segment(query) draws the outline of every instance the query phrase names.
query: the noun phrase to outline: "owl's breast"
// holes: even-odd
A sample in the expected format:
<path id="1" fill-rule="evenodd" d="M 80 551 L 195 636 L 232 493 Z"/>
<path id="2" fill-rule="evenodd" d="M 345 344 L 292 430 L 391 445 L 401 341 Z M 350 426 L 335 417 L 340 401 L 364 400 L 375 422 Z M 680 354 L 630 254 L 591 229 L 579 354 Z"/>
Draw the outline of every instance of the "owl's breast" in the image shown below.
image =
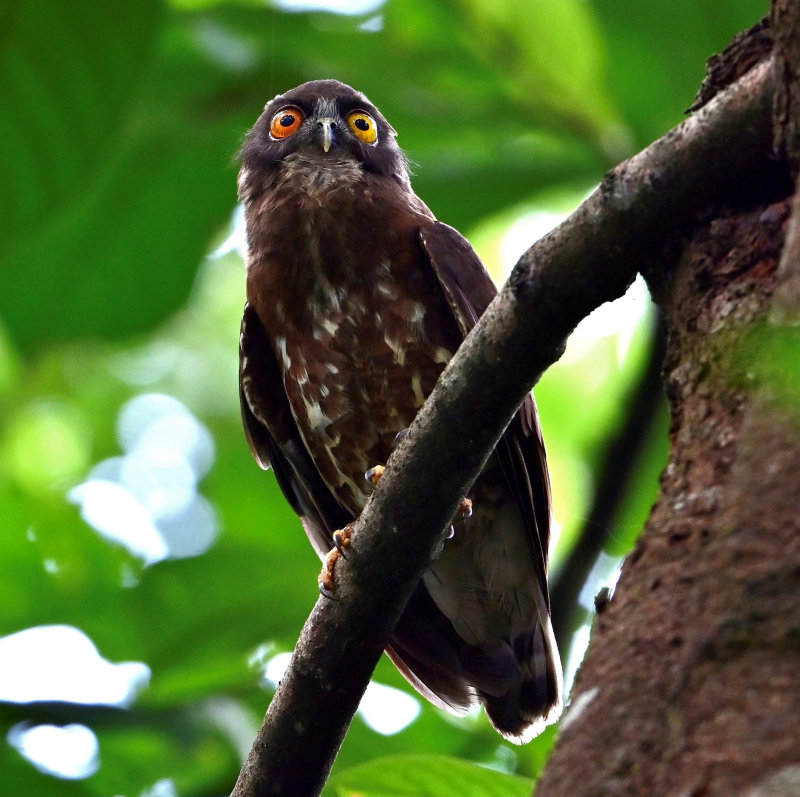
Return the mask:
<path id="1" fill-rule="evenodd" d="M 301 436 L 324 481 L 348 510 L 357 515 L 368 497 L 364 471 L 387 460 L 397 433 L 408 427 L 462 338 L 442 289 L 421 245 L 418 228 L 431 220 L 428 210 L 415 204 L 397 182 L 368 176 L 351 164 L 328 170 L 298 158 L 284 167 L 285 177 L 264 202 L 265 224 L 259 227 L 259 246 L 252 246 L 248 270 L 248 300 L 260 317 L 281 368 L 286 394 Z"/>
<path id="2" fill-rule="evenodd" d="M 322 477 L 343 504 L 355 514 L 361 510 L 368 494 L 363 474 L 369 467 L 387 460 L 397 433 L 409 426 L 458 343 L 428 322 L 429 304 L 404 294 L 400 285 L 389 279 L 385 267 L 373 283 L 350 289 L 334 285 L 326 303 L 311 301 L 301 324 L 285 316 L 272 341 L 282 370 L 286 393 L 300 433 Z M 276 307 L 277 316 L 283 308 Z"/>

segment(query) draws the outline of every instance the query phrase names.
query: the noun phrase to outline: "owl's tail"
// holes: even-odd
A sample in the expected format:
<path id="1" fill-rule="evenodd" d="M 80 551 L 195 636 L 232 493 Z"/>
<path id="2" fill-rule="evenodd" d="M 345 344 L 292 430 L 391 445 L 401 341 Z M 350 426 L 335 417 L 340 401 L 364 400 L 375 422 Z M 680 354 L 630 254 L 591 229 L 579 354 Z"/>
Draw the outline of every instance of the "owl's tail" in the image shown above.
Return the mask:
<path id="1" fill-rule="evenodd" d="M 511 639 L 490 645 L 470 645 L 456 633 L 451 623 L 437 608 L 426 589 L 420 584 L 411 599 L 386 650 L 387 654 L 416 690 L 432 703 L 454 714 L 463 715 L 473 705 L 482 703 L 493 726 L 507 739 L 518 744 L 526 743 L 559 718 L 562 708 L 562 669 L 549 615 L 545 610 L 533 624 L 533 628 L 517 634 Z"/>
<path id="2" fill-rule="evenodd" d="M 545 616 L 545 625 L 537 625 L 533 631 L 516 637 L 511 646 L 518 665 L 519 677 L 510 681 L 508 689 L 502 695 L 479 693 L 489 719 L 496 730 L 509 740 L 517 744 L 524 744 L 542 732 L 544 728 L 558 719 L 562 710 L 562 697 L 563 681 L 561 664 L 549 616 Z"/>

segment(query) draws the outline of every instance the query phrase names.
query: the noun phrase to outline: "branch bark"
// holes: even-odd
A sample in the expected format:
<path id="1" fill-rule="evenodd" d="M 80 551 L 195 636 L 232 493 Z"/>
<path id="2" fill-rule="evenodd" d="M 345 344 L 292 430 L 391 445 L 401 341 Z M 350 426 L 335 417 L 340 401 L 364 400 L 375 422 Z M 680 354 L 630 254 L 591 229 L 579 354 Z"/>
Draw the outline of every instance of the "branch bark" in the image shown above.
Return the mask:
<path id="1" fill-rule="evenodd" d="M 237 797 L 318 795 L 372 672 L 415 584 L 427 567 L 456 508 L 530 387 L 561 354 L 568 334 L 592 309 L 623 294 L 647 253 L 657 250 L 676 225 L 686 224 L 712 202 L 748 190 L 770 164 L 772 75 L 769 64 L 761 64 L 675 129 L 636 156 L 608 173 L 599 188 L 566 222 L 535 245 L 521 258 L 511 278 L 452 360 L 407 435 L 392 456 L 385 476 L 358 521 L 348 561 L 337 572 L 339 601 L 319 600 L 304 628 L 285 678 L 281 682 L 232 794 Z"/>
<path id="2" fill-rule="evenodd" d="M 779 174 L 767 172 L 747 202 L 721 202 L 686 235 L 675 239 L 644 270 L 654 296 L 664 312 L 671 335 L 664 370 L 672 409 L 671 458 L 662 478 L 660 498 L 632 555 L 627 559 L 613 599 L 597 618 L 590 649 L 573 690 L 572 704 L 561 724 L 561 738 L 536 792 L 537 797 L 590 794 L 594 797 L 624 797 L 644 794 L 743 795 L 750 797 L 800 793 L 796 727 L 800 706 L 797 630 L 800 626 L 800 520 L 796 507 L 800 488 L 800 332 L 795 291 L 800 235 L 788 163 L 782 162 Z M 781 0 L 774 5 L 776 71 L 775 139 L 790 159 L 797 157 L 800 105 L 795 100 L 799 72 L 781 50 L 800 47 L 800 4 Z M 776 27 L 781 8 L 792 18 Z"/>

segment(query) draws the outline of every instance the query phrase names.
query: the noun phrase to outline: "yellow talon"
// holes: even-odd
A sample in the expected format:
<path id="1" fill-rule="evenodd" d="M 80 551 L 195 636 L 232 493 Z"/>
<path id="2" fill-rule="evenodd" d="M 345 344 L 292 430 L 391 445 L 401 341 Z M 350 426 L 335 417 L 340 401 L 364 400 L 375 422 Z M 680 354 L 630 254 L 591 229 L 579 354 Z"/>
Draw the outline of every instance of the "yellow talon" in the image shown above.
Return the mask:
<path id="1" fill-rule="evenodd" d="M 470 498 L 463 498 L 461 502 L 454 518 L 455 521 L 467 520 L 473 514 L 473 504 Z"/>
<path id="2" fill-rule="evenodd" d="M 368 483 L 374 486 L 376 486 L 384 474 L 386 469 L 384 465 L 377 465 L 365 471 L 365 478 Z"/>
<path id="3" fill-rule="evenodd" d="M 327 554 L 323 562 L 323 566 L 318 579 L 319 589 L 321 594 L 328 598 L 335 599 L 335 567 L 340 557 L 345 557 L 344 549 L 351 545 L 351 538 L 354 524 L 350 524 L 340 530 L 334 531 L 333 536 L 334 547 Z"/>

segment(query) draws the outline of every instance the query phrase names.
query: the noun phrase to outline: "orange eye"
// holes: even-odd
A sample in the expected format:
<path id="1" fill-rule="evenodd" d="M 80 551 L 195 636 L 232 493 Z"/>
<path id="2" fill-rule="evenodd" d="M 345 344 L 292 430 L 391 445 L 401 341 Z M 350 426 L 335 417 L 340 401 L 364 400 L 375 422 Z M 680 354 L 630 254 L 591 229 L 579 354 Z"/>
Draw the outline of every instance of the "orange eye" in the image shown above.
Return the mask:
<path id="1" fill-rule="evenodd" d="M 364 143 L 369 144 L 374 144 L 377 140 L 377 126 L 375 121 L 369 114 L 359 111 L 354 111 L 347 116 L 347 123 L 351 130 L 358 139 Z"/>
<path id="2" fill-rule="evenodd" d="M 273 117 L 270 124 L 270 133 L 273 138 L 278 139 L 283 139 L 288 137 L 297 131 L 304 120 L 304 115 L 297 107 L 286 107 L 277 112 Z"/>

